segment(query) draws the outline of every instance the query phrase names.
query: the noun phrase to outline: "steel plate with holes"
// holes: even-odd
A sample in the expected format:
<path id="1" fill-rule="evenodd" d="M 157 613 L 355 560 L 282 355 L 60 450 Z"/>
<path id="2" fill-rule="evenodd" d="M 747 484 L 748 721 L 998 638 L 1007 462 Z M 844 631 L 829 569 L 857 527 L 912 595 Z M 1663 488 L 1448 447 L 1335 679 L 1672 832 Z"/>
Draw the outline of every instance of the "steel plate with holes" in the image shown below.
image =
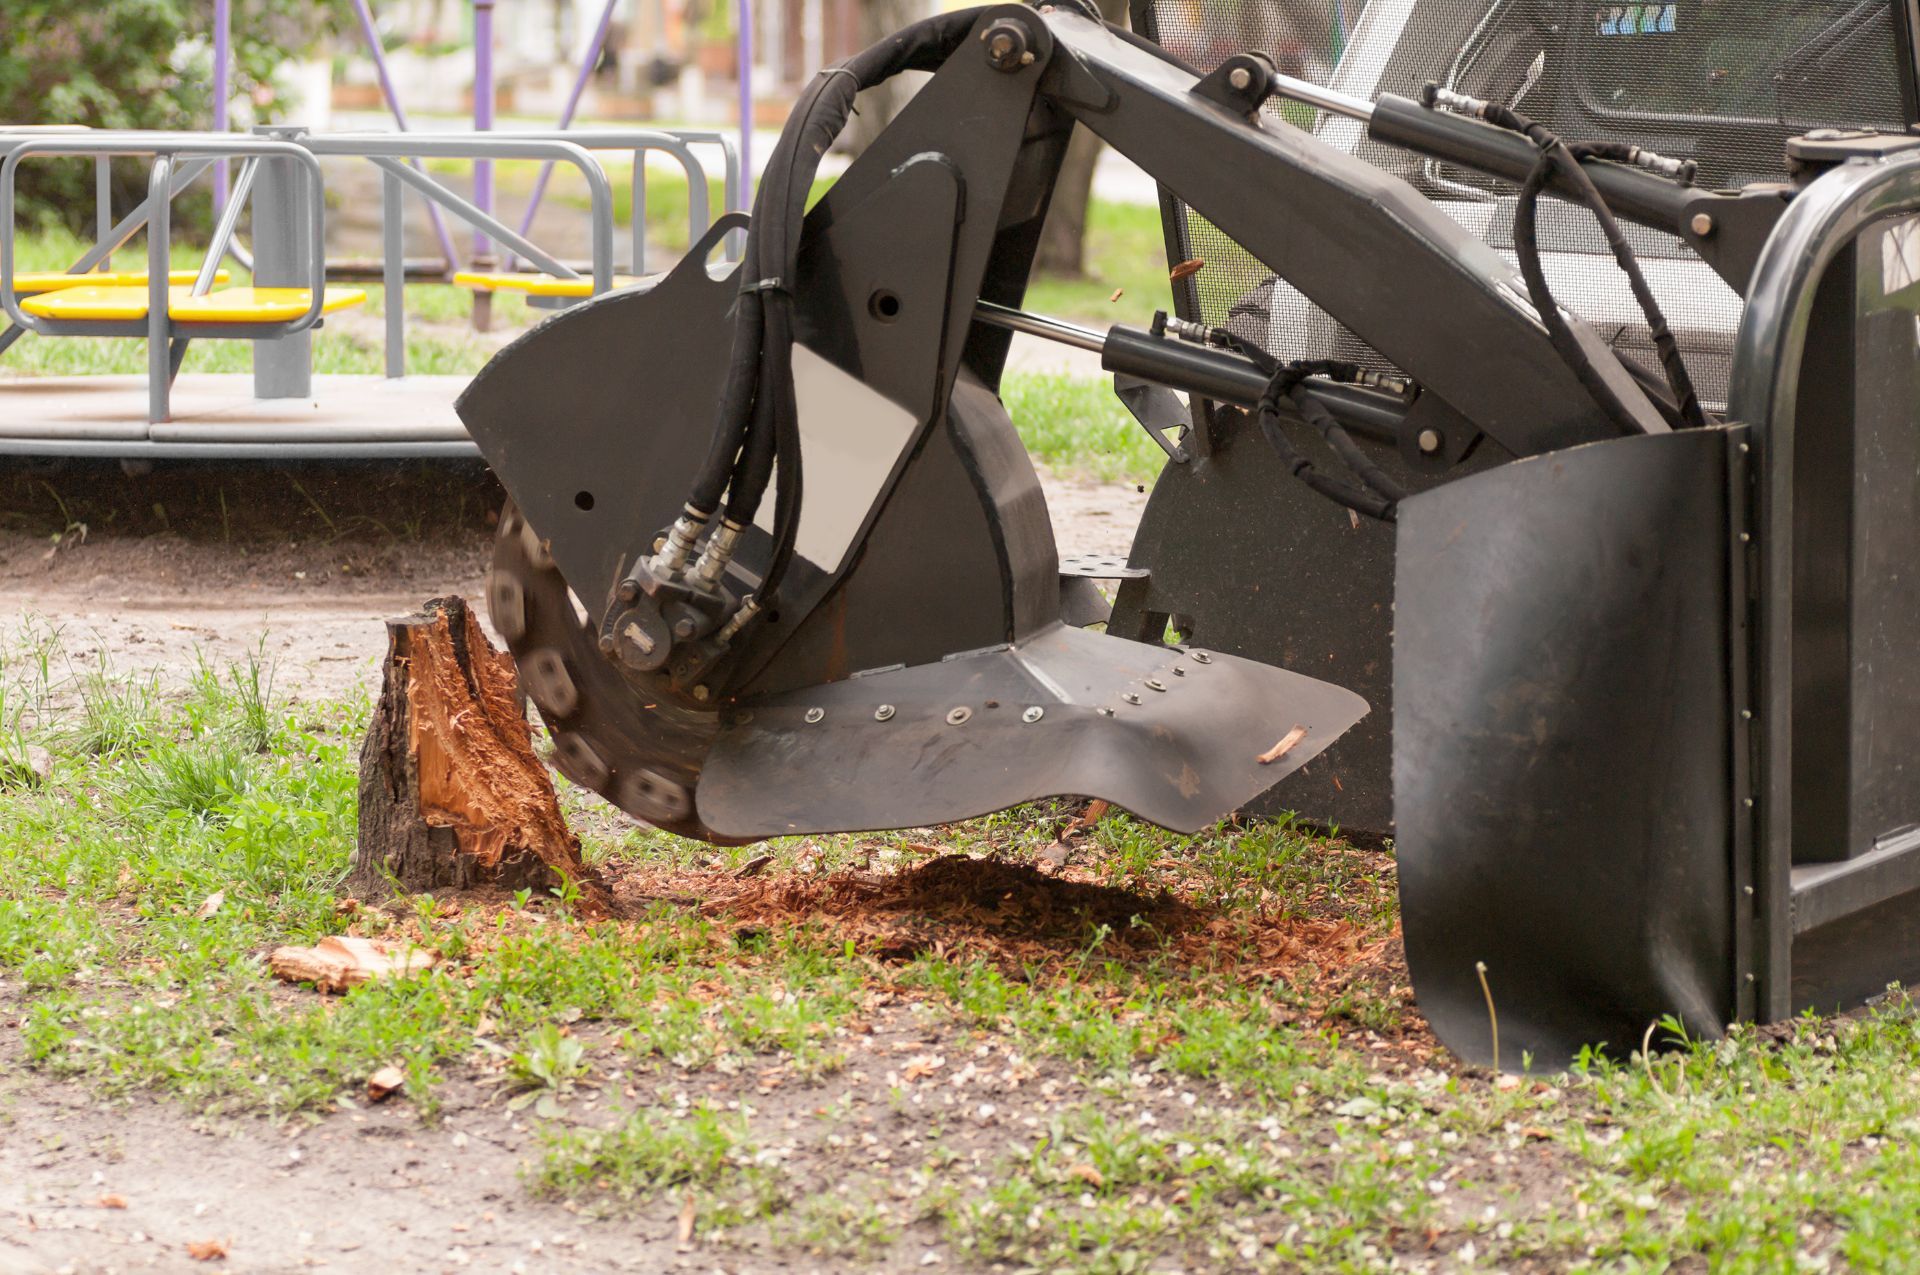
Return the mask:
<path id="1" fill-rule="evenodd" d="M 1060 558 L 1059 573 L 1063 576 L 1113 580 L 1128 579 L 1145 579 L 1149 574 L 1147 569 L 1129 566 L 1125 557 L 1104 555 L 1079 555 Z"/>
<path id="2" fill-rule="evenodd" d="M 696 793 L 701 821 L 728 837 L 761 837 L 801 831 L 854 831 L 949 822 L 1053 795 L 1105 798 L 1154 823 L 1181 832 L 1197 832 L 1235 810 L 1317 754 L 1367 712 L 1365 701 L 1341 688 L 1238 658 L 1106 638 L 1065 626 L 1052 626 L 1024 644 L 956 655 L 938 663 L 883 672 L 754 702 L 727 716 Z M 1259 759 L 1300 726 L 1306 733 L 1269 763 Z"/>

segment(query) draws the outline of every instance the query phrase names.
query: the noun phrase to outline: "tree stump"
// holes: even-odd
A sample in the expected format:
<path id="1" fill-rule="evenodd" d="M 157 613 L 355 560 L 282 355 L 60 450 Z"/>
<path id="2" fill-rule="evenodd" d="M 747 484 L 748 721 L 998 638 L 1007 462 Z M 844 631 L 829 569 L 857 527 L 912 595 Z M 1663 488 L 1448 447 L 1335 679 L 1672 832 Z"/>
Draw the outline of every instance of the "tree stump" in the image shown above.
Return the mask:
<path id="1" fill-rule="evenodd" d="M 563 821 L 548 771 L 534 750 L 510 655 L 493 648 L 462 597 L 432 599 L 419 613 L 387 621 L 389 647 L 378 704 L 360 756 L 358 843 L 345 884 L 356 897 L 373 900 L 399 893 L 478 888 L 551 890 L 567 879 L 579 887 L 581 904 L 593 911 L 605 911 L 610 901 L 599 875 L 583 863 L 578 840 Z"/>

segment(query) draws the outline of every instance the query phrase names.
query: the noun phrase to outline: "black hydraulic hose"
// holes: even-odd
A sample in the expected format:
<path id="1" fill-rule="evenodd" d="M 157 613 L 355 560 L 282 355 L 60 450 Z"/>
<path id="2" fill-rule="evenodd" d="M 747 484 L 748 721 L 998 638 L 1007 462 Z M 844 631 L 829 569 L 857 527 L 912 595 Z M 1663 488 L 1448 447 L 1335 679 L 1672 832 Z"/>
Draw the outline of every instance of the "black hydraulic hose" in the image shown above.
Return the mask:
<path id="1" fill-rule="evenodd" d="M 712 444 L 688 503 L 710 513 L 725 492 L 729 522 L 751 523 L 777 466 L 779 477 L 773 555 L 757 592 L 766 605 L 790 562 L 798 529 L 801 455 L 791 367 L 793 336 L 792 304 L 806 203 L 822 159 L 850 116 L 857 94 L 908 70 L 934 71 L 969 37 L 978 13 L 959 10 L 914 24 L 815 78 L 802 95 L 771 154 L 757 193 L 741 274 L 743 290 L 735 312 L 733 351 Z"/>
<path id="2" fill-rule="evenodd" d="M 1319 399 L 1305 390 L 1307 377 L 1319 375 L 1341 383 L 1354 383 L 1362 370 L 1357 364 L 1335 360 L 1301 360 L 1282 365 L 1260 347 L 1224 329 L 1214 329 L 1212 340 L 1254 361 L 1270 378 L 1254 412 L 1257 425 L 1290 474 L 1313 490 L 1352 511 L 1384 522 L 1396 521 L 1398 502 L 1405 498 L 1406 490 L 1365 453 Z M 1321 472 L 1293 444 L 1282 426 L 1280 404 L 1284 398 L 1300 418 L 1317 431 L 1360 482 L 1353 484 Z"/>
<path id="3" fill-rule="evenodd" d="M 1706 425 L 1696 392 L 1660 306 L 1652 294 L 1631 247 L 1603 197 L 1581 163 L 1581 158 L 1625 159 L 1631 148 L 1594 144 L 1569 146 L 1544 126 L 1499 103 L 1488 103 L 1483 110 L 1486 121 L 1529 137 L 1540 153 L 1521 190 L 1513 226 L 1516 256 L 1531 299 L 1556 349 L 1607 416 L 1625 433 L 1641 433 L 1639 420 L 1594 366 L 1566 322 L 1545 275 L 1538 239 L 1537 214 L 1540 196 L 1555 174 L 1594 216 L 1647 321 L 1681 420 L 1693 428 Z"/>

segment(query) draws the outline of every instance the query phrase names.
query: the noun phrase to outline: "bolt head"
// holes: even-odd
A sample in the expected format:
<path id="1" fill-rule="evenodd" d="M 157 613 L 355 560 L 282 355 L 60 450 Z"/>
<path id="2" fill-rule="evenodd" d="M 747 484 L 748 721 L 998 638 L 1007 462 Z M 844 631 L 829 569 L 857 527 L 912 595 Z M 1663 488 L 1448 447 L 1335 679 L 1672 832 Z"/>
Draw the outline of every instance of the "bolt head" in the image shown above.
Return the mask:
<path id="1" fill-rule="evenodd" d="M 972 714 L 971 708 L 964 706 L 957 706 L 946 715 L 946 722 L 951 725 L 958 725 L 963 724 L 971 718 Z"/>
<path id="2" fill-rule="evenodd" d="M 1233 89 L 1243 91 L 1251 87 L 1251 73 L 1245 67 L 1237 67 L 1229 74 L 1228 81 Z"/>
<path id="3" fill-rule="evenodd" d="M 1690 228 L 1695 235 L 1703 237 L 1710 235 L 1715 227 L 1714 218 L 1709 214 L 1702 211 L 1693 215 L 1689 223 Z"/>
<path id="4" fill-rule="evenodd" d="M 882 704 L 875 709 L 874 720 L 883 722 L 891 720 L 896 715 L 896 707 L 890 704 Z"/>
<path id="5" fill-rule="evenodd" d="M 1030 724 L 1040 721 L 1044 716 L 1044 709 L 1040 706 L 1030 706 L 1022 713 L 1022 721 Z"/>
<path id="6" fill-rule="evenodd" d="M 810 724 L 818 723 L 824 719 L 825 714 L 823 709 L 819 707 L 811 707 L 806 710 L 804 717 L 805 721 Z"/>

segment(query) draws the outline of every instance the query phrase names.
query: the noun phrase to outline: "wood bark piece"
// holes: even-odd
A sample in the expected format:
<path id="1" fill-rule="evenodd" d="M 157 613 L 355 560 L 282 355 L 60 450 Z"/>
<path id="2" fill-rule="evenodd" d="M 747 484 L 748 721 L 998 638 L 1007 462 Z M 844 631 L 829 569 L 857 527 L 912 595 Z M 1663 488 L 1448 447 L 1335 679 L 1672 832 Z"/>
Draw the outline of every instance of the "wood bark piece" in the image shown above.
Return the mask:
<path id="1" fill-rule="evenodd" d="M 562 874 L 581 888 L 581 903 L 588 911 L 607 911 L 608 897 L 598 876 L 582 862 L 579 843 L 561 815 L 549 772 L 534 750 L 511 657 L 492 648 L 463 598 L 432 599 L 419 613 L 387 621 L 389 647 L 380 699 L 363 744 L 360 763 L 358 844 L 345 885 L 350 893 L 369 900 L 398 893 L 485 887 L 544 891 L 559 885 Z"/>
<path id="2" fill-rule="evenodd" d="M 387 942 L 355 936 L 328 936 L 312 947 L 285 946 L 275 949 L 268 958 L 270 969 L 280 978 L 293 982 L 311 983 L 322 992 L 342 993 L 355 986 L 384 979 L 407 976 L 430 969 L 438 960 L 436 954 L 406 942 Z"/>

